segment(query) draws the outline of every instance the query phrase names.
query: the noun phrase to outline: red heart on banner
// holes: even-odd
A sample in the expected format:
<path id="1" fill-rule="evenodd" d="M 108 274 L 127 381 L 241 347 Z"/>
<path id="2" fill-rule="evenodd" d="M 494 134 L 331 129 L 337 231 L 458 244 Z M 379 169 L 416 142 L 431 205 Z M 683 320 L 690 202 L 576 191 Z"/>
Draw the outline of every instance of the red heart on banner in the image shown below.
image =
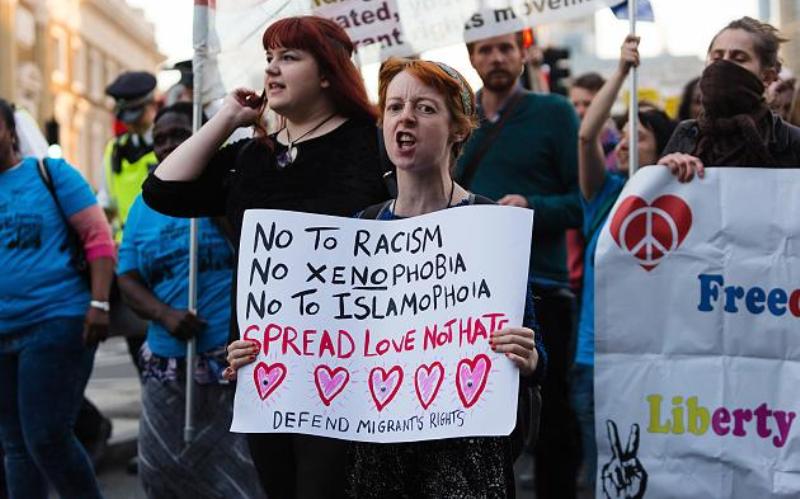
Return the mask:
<path id="1" fill-rule="evenodd" d="M 287 370 L 284 364 L 280 363 L 275 363 L 271 365 L 264 362 L 260 362 L 255 366 L 254 373 L 254 379 L 260 398 L 264 401 L 283 382 L 287 374 Z"/>
<path id="2" fill-rule="evenodd" d="M 641 197 L 631 196 L 623 200 L 611 221 L 610 229 L 612 236 L 619 247 L 633 256 L 643 268 L 649 271 L 656 267 L 666 256 L 677 249 L 685 239 L 692 225 L 692 211 L 684 200 L 674 195 L 663 195 L 649 204 Z"/>
<path id="3" fill-rule="evenodd" d="M 401 367 L 396 365 L 387 371 L 380 367 L 375 367 L 370 371 L 368 383 L 372 397 L 379 412 L 383 410 L 393 399 L 397 393 L 401 385 L 403 378 L 403 371 Z"/>

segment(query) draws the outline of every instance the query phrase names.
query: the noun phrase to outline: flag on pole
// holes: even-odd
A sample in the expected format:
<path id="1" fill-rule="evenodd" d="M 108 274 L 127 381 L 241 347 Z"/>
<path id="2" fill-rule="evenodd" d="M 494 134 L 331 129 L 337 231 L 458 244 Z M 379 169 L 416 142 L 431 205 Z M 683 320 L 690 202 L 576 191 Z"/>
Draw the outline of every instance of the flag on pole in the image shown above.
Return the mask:
<path id="1" fill-rule="evenodd" d="M 654 12 L 651 4 L 649 0 L 638 0 L 636 12 L 637 14 L 637 21 L 655 22 Z M 625 20 L 629 19 L 629 4 L 628 0 L 626 0 L 611 8 L 611 10 L 618 19 Z"/>

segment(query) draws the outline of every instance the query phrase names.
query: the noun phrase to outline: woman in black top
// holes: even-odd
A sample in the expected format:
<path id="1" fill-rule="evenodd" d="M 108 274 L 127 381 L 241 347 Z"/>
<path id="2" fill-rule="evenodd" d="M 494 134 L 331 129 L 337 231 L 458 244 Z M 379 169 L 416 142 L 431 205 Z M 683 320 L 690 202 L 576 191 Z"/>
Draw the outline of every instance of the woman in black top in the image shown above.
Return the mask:
<path id="1" fill-rule="evenodd" d="M 701 178 L 704 174 L 704 166 L 793 167 L 800 167 L 800 128 L 793 126 L 771 112 L 764 99 L 764 93 L 767 86 L 776 80 L 781 68 L 778 52 L 780 44 L 786 41 L 773 26 L 745 16 L 732 22 L 715 36 L 708 50 L 707 64 L 699 83 L 702 100 L 702 111 L 697 120 L 687 120 L 680 124 L 664 151 L 665 156 L 658 163 L 669 167 L 681 181 L 690 181 L 695 173 Z"/>
<path id="2" fill-rule="evenodd" d="M 308 16 L 283 19 L 273 24 L 264 32 L 263 41 L 268 63 L 264 82 L 265 93 L 260 96 L 253 90 L 238 89 L 228 96 L 220 112 L 164 160 L 143 185 L 143 198 L 153 208 L 170 216 L 191 217 L 226 216 L 233 227 L 235 241 L 239 239 L 244 210 L 256 208 L 279 209 L 349 217 L 366 206 L 388 198 L 381 176 L 374 108 L 369 103 L 362 79 L 350 59 L 354 47 L 342 28 L 328 20 Z M 347 446 L 341 441 L 311 436 L 276 434 L 250 434 L 248 438 L 253 459 L 265 490 L 270 498 L 296 497 L 319 498 L 344 496 Z M 269 105 L 282 119 L 283 127 L 275 134 L 239 141 L 219 149 L 234 130 L 242 126 L 259 125 L 267 100 Z M 234 378 L 236 369 L 256 359 L 254 347 L 250 342 L 236 341 L 229 346 L 230 378 Z"/>

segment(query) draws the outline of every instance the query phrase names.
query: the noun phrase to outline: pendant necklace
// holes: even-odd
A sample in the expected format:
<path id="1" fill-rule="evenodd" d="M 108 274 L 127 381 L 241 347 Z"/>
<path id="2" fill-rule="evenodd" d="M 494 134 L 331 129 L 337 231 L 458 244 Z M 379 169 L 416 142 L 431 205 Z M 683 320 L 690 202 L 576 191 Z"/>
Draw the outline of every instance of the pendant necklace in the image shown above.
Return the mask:
<path id="1" fill-rule="evenodd" d="M 295 145 L 302 139 L 317 130 L 334 117 L 337 113 L 333 113 L 312 128 L 293 140 L 291 139 L 288 127 L 288 125 L 285 127 L 288 145 L 286 150 L 277 155 L 276 161 L 278 167 L 282 169 L 292 164 L 296 159 L 299 151 Z"/>

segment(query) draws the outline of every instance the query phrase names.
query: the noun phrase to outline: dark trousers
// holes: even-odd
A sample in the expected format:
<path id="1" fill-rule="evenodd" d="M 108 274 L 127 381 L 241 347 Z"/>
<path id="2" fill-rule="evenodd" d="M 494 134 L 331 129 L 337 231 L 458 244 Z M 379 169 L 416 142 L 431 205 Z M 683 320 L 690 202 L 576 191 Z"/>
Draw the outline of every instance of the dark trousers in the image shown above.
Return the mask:
<path id="1" fill-rule="evenodd" d="M 535 452 L 536 499 L 574 499 L 576 494 L 576 479 L 579 457 L 576 422 L 569 400 L 568 374 L 573 357 L 573 319 L 574 297 L 566 290 L 545 289 L 534 287 L 534 295 L 538 298 L 535 303 L 537 319 L 541 328 L 549 363 L 545 379 L 542 386 L 542 406 L 539 437 Z"/>
<path id="2" fill-rule="evenodd" d="M 45 320 L 33 325 L 0 335 L 0 438 L 4 447 L 8 489 L 12 498 L 43 499 L 48 496 L 48 480 L 59 496 L 66 499 L 85 499 L 101 497 L 90 460 L 74 435 L 74 425 L 84 390 L 92 369 L 95 349 L 84 347 L 82 337 L 84 317 L 65 317 Z"/>
<path id="3" fill-rule="evenodd" d="M 74 429 L 75 435 L 87 451 L 102 438 L 101 428 L 104 418 L 97 407 L 87 398 L 84 396 L 79 410 Z"/>
<path id="4" fill-rule="evenodd" d="M 348 445 L 345 441 L 321 437 L 293 434 L 247 434 L 252 459 L 262 486 L 270 499 L 337 499 L 347 497 Z"/>
<path id="5" fill-rule="evenodd" d="M 0 499 L 5 499 L 8 497 L 7 492 L 4 467 L 3 465 L 0 465 Z M 2 446 L 0 446 L 0 464 L 4 462 L 4 456 Z"/>

